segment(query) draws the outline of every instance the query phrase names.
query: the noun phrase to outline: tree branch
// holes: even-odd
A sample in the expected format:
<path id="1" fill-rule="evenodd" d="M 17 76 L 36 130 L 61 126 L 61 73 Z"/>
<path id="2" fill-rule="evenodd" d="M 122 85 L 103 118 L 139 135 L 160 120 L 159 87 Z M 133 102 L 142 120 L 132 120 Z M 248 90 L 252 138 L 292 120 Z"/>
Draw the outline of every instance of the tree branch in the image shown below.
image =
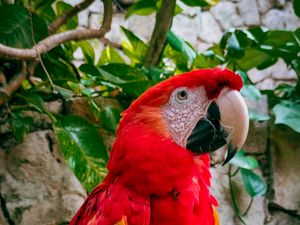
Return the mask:
<path id="1" fill-rule="evenodd" d="M 25 62 L 22 63 L 22 68 L 20 72 L 14 75 L 14 77 L 10 80 L 8 84 L 1 88 L 0 89 L 0 93 L 4 93 L 7 97 L 10 97 L 21 85 L 24 80 L 25 80 L 27 72 L 27 67 Z M 0 106 L 4 104 L 5 103 L 7 98 L 1 97 L 0 98 Z"/>
<path id="2" fill-rule="evenodd" d="M 22 60 L 32 60 L 37 58 L 38 54 L 43 54 L 47 52 L 65 42 L 96 38 L 100 38 L 104 36 L 106 32 L 110 30 L 112 18 L 112 0 L 103 0 L 104 6 L 104 17 L 101 28 L 99 30 L 93 29 L 76 29 L 68 31 L 62 33 L 54 34 L 44 39 L 38 43 L 30 49 L 22 49 L 10 47 L 0 44 L 0 56 L 7 58 Z"/>
<path id="3" fill-rule="evenodd" d="M 82 2 L 73 7 L 73 8 L 60 17 L 58 18 L 49 25 L 48 28 L 49 33 L 52 34 L 56 32 L 62 25 L 66 23 L 68 19 L 69 19 L 80 12 L 81 11 L 85 9 L 95 1 L 93 0 L 86 0 Z"/>
<path id="4" fill-rule="evenodd" d="M 157 13 L 156 17 L 156 21 L 154 31 L 153 31 L 146 57 L 144 63 L 145 67 L 150 67 L 157 64 L 158 63 L 165 43 L 167 35 L 167 32 L 170 28 L 172 23 L 174 10 L 176 4 L 176 0 L 163 0 L 160 11 Z"/>

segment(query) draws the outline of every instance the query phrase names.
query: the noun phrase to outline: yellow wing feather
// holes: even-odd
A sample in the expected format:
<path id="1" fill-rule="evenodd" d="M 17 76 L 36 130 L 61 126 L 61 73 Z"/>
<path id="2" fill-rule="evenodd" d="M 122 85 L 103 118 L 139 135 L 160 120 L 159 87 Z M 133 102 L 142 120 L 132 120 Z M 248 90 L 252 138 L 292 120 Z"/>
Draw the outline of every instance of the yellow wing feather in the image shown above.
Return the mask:
<path id="1" fill-rule="evenodd" d="M 219 218 L 218 213 L 215 207 L 213 207 L 213 214 L 215 221 L 215 225 L 220 225 L 220 221 Z"/>

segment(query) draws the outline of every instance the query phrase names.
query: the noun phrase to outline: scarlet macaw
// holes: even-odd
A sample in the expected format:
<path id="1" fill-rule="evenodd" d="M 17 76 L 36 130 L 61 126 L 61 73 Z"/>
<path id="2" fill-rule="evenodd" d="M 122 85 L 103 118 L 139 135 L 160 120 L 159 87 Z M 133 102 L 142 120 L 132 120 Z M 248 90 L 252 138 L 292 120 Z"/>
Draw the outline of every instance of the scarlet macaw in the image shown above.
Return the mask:
<path id="1" fill-rule="evenodd" d="M 242 86 L 241 77 L 230 70 L 217 68 L 197 70 L 172 77 L 150 88 L 143 94 L 125 111 L 118 127 L 116 137 L 107 166 L 109 173 L 102 183 L 91 192 L 69 225 L 214 225 L 219 224 L 216 211 L 217 202 L 210 192 L 210 159 L 208 153 L 216 150 L 224 146 L 228 148 L 225 163 L 231 159 L 236 151 L 242 147 L 248 131 L 248 116 L 246 106 L 239 92 Z"/>

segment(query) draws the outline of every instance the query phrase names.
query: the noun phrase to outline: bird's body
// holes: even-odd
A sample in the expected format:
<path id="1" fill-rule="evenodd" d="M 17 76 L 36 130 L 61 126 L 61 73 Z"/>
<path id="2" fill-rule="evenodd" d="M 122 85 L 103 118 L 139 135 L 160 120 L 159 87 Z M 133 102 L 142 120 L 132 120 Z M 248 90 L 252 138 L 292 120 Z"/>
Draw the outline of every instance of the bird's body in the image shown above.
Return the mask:
<path id="1" fill-rule="evenodd" d="M 226 87 L 239 90 L 241 86 L 241 79 L 231 71 L 219 69 L 215 70 L 204 70 L 174 77 L 151 88 L 138 99 L 123 113 L 123 117 L 120 123 L 107 167 L 109 172 L 102 184 L 98 185 L 88 197 L 69 225 L 212 225 L 219 223 L 215 217 L 214 208 L 218 204 L 210 192 L 210 159 L 207 153 L 199 154 L 189 150 L 186 146 L 193 146 L 194 140 L 187 138 L 194 133 L 197 121 L 204 117 L 209 119 L 210 105 L 219 95 L 222 89 Z M 180 100 L 187 100 L 182 94 L 182 86 L 189 96 L 189 103 Z M 214 129 L 219 126 L 213 119 Z M 198 102 L 194 108 L 194 102 Z"/>

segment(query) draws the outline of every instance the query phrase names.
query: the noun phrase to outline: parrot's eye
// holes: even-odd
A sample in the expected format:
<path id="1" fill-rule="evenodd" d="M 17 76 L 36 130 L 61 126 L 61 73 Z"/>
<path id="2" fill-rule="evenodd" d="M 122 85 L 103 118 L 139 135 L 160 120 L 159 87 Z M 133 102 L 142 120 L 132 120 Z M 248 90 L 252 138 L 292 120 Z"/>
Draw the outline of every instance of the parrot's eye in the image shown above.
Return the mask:
<path id="1" fill-rule="evenodd" d="M 187 90 L 179 90 L 181 91 L 177 92 L 177 99 L 181 101 L 184 100 L 186 100 L 188 96 L 187 92 L 185 91 Z"/>

